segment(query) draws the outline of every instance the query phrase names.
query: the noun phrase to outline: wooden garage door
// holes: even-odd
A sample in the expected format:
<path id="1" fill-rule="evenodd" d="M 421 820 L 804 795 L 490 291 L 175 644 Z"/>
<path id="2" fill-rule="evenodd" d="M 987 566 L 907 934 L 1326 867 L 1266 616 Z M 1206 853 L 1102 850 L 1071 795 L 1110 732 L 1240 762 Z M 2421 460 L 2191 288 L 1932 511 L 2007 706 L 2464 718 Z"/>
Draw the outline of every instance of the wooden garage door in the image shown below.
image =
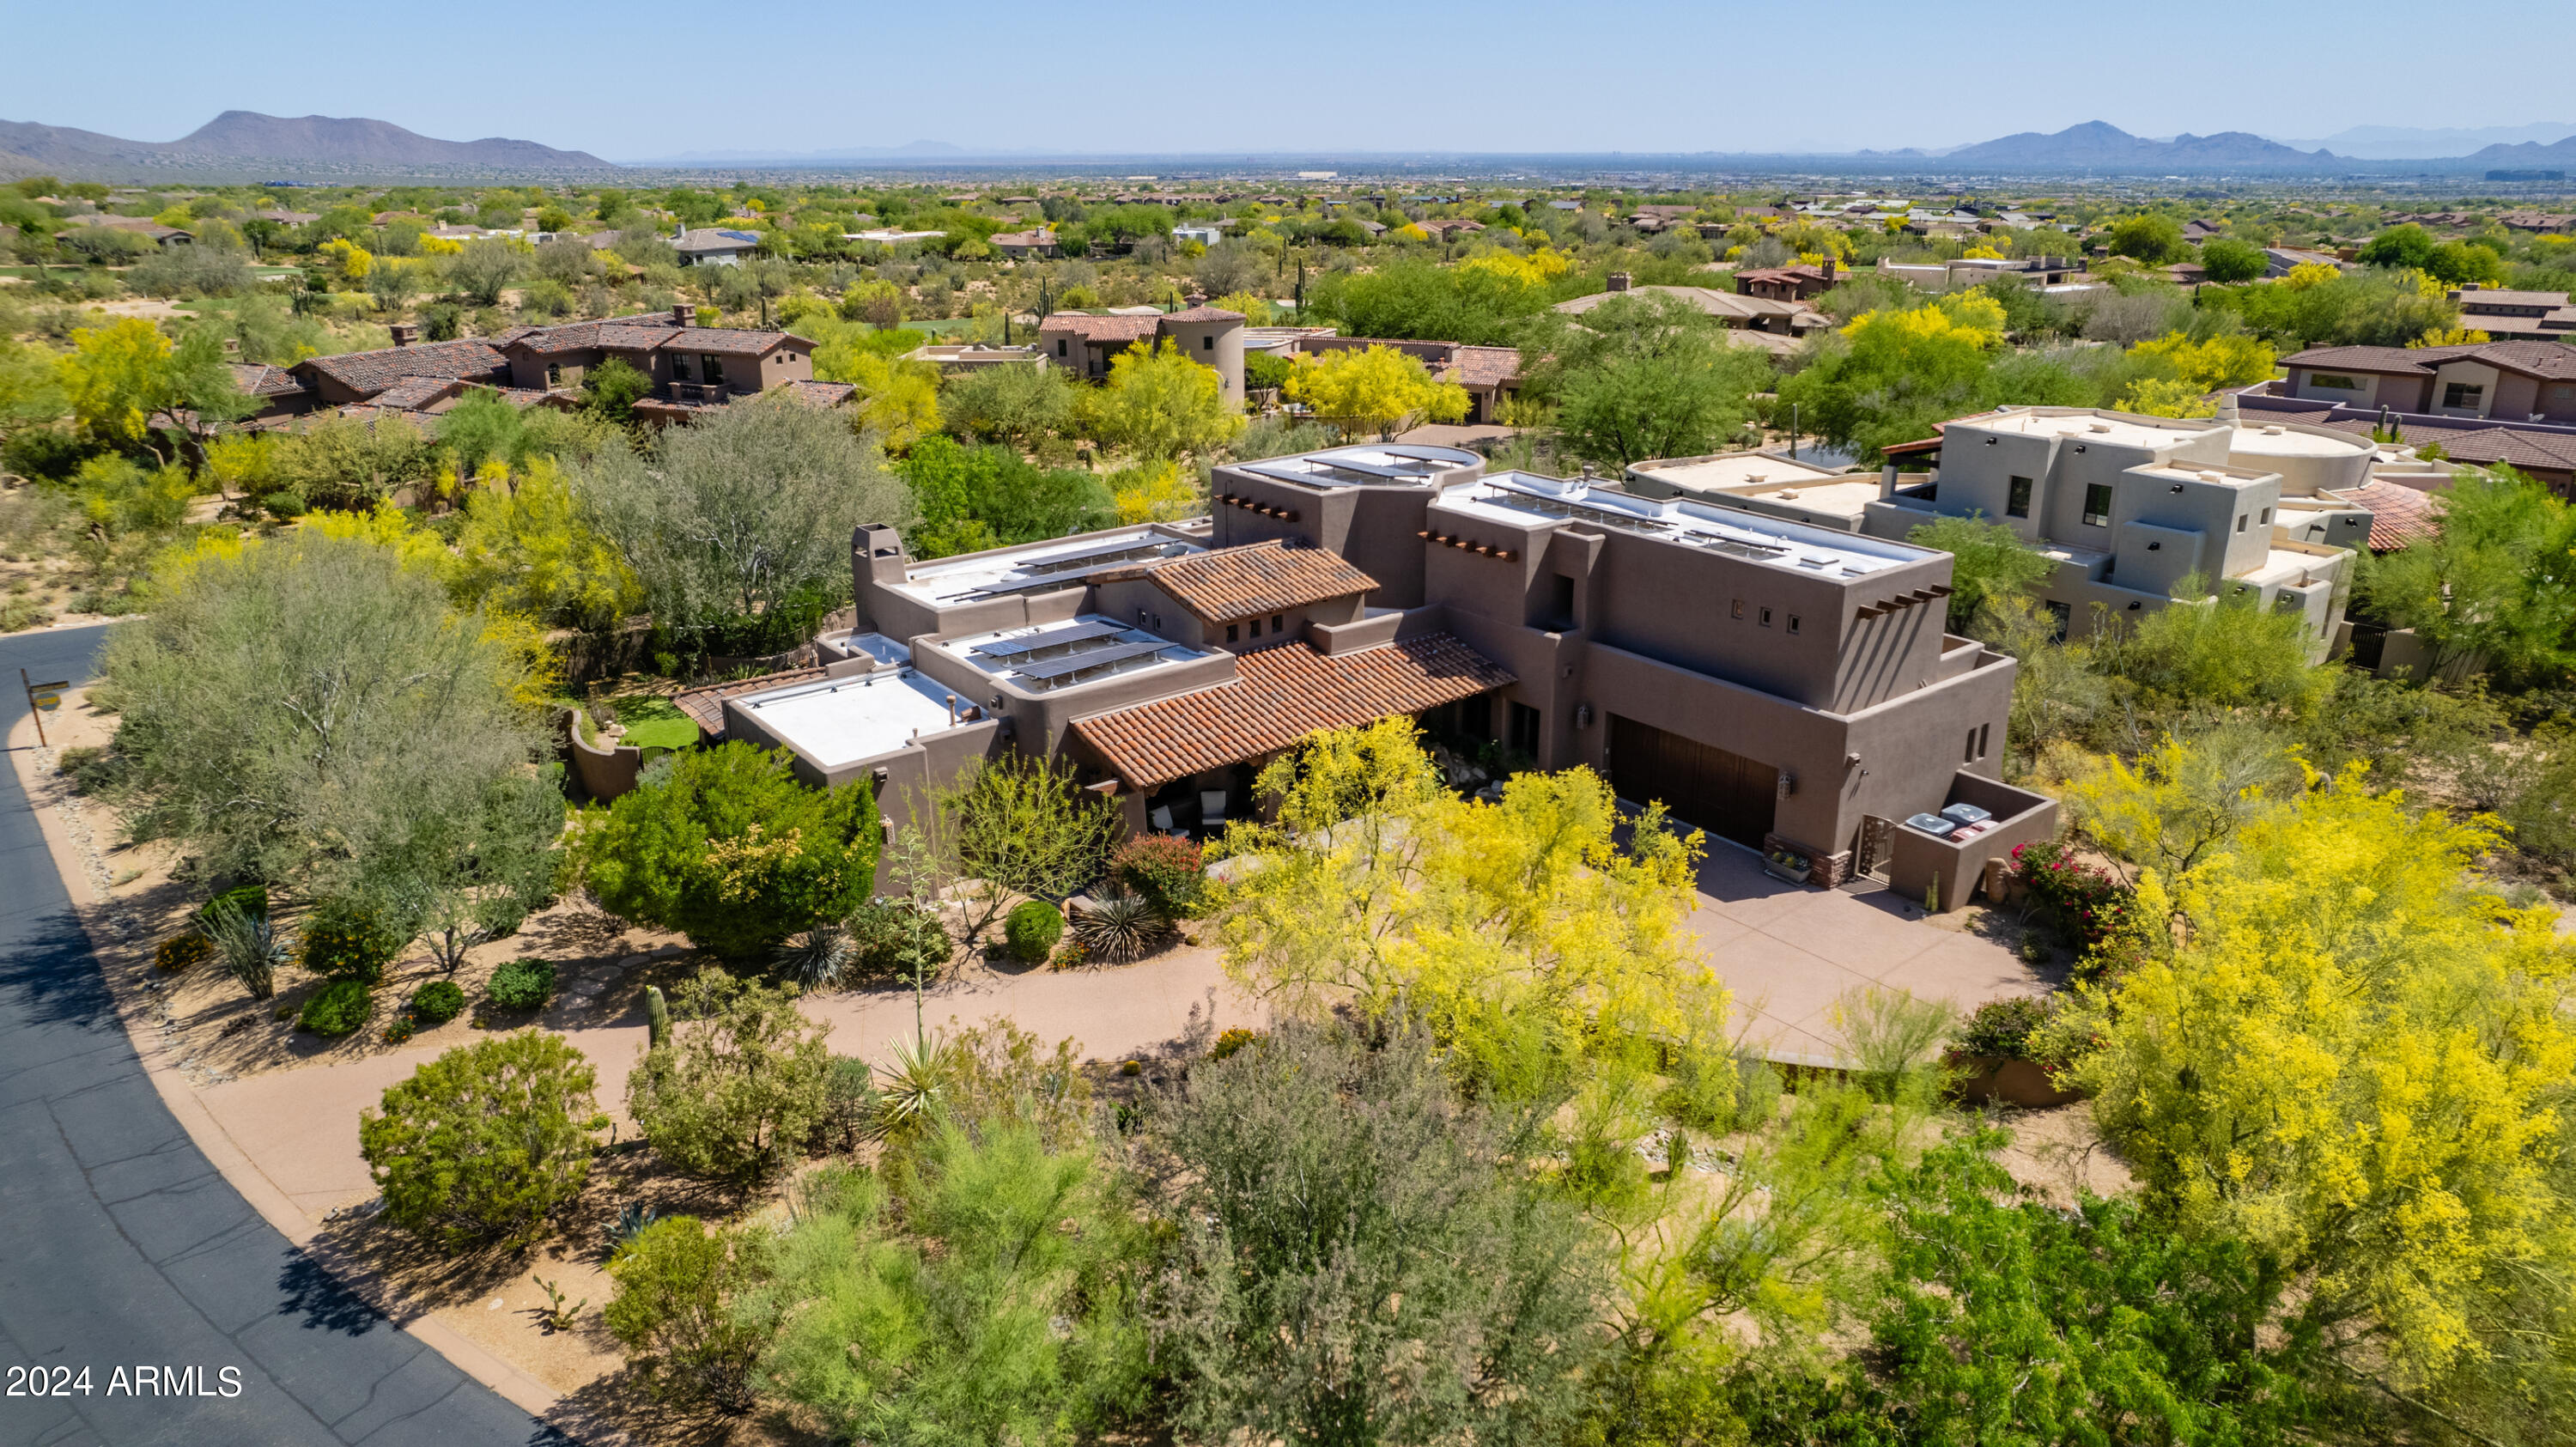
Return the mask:
<path id="1" fill-rule="evenodd" d="M 1777 769 L 1712 745 L 1704 744 L 1613 714 L 1611 718 L 1610 760 L 1612 785 L 1620 796 L 1638 802 L 1661 800 L 1676 818 L 1757 850 L 1774 823 Z"/>

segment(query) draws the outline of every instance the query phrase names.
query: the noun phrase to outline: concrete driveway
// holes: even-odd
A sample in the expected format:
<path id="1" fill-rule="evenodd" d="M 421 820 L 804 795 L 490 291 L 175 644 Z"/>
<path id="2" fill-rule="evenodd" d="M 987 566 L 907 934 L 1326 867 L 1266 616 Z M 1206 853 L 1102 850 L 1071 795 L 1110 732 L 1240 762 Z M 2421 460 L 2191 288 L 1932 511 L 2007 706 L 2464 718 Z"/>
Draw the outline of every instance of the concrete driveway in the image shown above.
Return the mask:
<path id="1" fill-rule="evenodd" d="M 209 1164 L 157 1094 L 120 1021 L 13 769 L 0 769 L 0 1223 L 0 1365 L 71 1369 L 71 1396 L 0 1395 L 0 1443 L 213 1444 L 367 1444 L 463 1447 L 562 1440 L 349 1293 L 275 1231 Z M 26 709 L 16 670 L 23 666 L 40 679 L 86 679 L 103 626 L 0 637 L 0 738 Z M 130 1390 L 137 1366 L 151 1368 L 153 1386 Z"/>
<path id="2" fill-rule="evenodd" d="M 1955 928 L 1952 920 L 1928 923 L 1915 903 L 1865 881 L 1855 888 L 1819 889 L 1785 883 L 1764 873 L 1760 856 L 1723 842 L 1711 843 L 1699 875 L 1699 901 L 1691 920 L 1710 962 L 1735 996 L 1735 1027 L 1746 1043 L 1780 1057 L 1829 1059 L 1839 1055 L 1840 1037 L 1830 1018 L 1837 998 L 1875 986 L 1948 1002 L 1964 1011 L 1994 998 L 2044 993 L 2048 982 L 2001 944 Z"/>

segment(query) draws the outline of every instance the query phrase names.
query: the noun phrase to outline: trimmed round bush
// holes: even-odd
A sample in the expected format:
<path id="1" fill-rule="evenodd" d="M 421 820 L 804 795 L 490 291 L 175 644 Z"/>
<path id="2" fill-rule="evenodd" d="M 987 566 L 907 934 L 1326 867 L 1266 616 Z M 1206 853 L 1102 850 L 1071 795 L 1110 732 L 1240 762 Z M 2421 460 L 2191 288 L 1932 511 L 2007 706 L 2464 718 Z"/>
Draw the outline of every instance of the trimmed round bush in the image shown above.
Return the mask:
<path id="1" fill-rule="evenodd" d="M 554 1213 L 578 1198 L 589 1172 L 596 1132 L 606 1128 L 594 1098 L 595 1072 L 587 1060 L 560 1036 L 529 1030 L 485 1039 L 448 1051 L 384 1093 L 382 1110 L 363 1113 L 360 1131 L 363 1154 L 383 1195 L 387 1220 L 427 1241 L 453 1249 L 493 1242 L 520 1246 L 544 1234 Z"/>
<path id="2" fill-rule="evenodd" d="M 370 987 L 382 981 L 385 971 L 405 941 L 377 908 L 348 901 L 326 900 L 314 910 L 303 926 L 300 964 L 309 972 L 336 980 L 351 980 Z"/>
<path id="3" fill-rule="evenodd" d="M 1060 910 L 1042 901 L 1028 900 L 1010 910 L 1005 922 L 1005 938 L 1011 956 L 1025 963 L 1041 963 L 1049 957 L 1064 932 L 1064 920 Z"/>
<path id="4" fill-rule="evenodd" d="M 554 992 L 556 985 L 555 969 L 551 962 L 528 957 L 508 962 L 497 968 L 485 987 L 487 998 L 497 1008 L 513 1011 L 533 1010 L 543 1005 Z"/>
<path id="5" fill-rule="evenodd" d="M 421 1025 L 436 1026 L 454 1018 L 465 1009 L 466 998 L 461 988 L 452 981 L 438 980 L 422 986 L 410 997 L 409 1006 L 412 1015 Z"/>
<path id="6" fill-rule="evenodd" d="M 214 952 L 211 943 L 204 935 L 191 931 L 163 940 L 155 951 L 155 965 L 161 971 L 167 973 L 181 972 L 203 962 Z"/>
<path id="7" fill-rule="evenodd" d="M 306 1000 L 297 1020 L 301 1028 L 326 1037 L 345 1036 L 362 1027 L 374 1013 L 374 999 L 365 985 L 352 978 L 330 982 Z"/>

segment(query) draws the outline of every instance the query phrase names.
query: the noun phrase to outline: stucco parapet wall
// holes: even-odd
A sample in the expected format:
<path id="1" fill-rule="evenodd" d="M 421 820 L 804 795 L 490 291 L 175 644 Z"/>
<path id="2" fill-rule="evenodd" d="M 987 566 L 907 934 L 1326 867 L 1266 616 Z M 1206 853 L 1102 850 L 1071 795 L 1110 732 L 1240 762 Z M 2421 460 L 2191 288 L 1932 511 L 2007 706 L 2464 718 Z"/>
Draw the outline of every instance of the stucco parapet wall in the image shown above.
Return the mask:
<path id="1" fill-rule="evenodd" d="M 577 781 L 592 799 L 604 803 L 632 790 L 638 783 L 643 765 L 641 748 L 622 744 L 604 747 L 587 742 L 582 735 L 586 715 L 582 709 L 574 708 L 563 711 L 563 725 L 569 754 Z"/>

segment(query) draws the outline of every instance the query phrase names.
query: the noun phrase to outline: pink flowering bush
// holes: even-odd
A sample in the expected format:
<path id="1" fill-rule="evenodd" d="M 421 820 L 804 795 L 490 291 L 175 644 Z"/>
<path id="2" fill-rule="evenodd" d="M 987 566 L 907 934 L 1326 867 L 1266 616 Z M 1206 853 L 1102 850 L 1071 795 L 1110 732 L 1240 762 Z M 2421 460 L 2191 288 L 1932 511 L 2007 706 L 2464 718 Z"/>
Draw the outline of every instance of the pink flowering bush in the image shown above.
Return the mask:
<path id="1" fill-rule="evenodd" d="M 2126 956 L 2128 943 L 2134 935 L 2135 890 L 2114 880 L 2107 872 L 2078 862 L 2062 840 L 2028 841 L 2012 850 L 2014 876 L 2082 956 L 2078 972 L 2088 977 L 2116 969 Z"/>

